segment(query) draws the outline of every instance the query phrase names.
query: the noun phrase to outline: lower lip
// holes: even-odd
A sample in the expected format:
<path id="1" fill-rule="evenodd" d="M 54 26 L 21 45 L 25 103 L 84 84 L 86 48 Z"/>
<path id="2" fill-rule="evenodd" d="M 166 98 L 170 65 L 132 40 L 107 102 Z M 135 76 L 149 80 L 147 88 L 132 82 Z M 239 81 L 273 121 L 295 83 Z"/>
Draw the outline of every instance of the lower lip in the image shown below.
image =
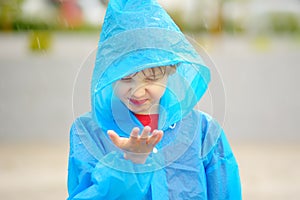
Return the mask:
<path id="1" fill-rule="evenodd" d="M 129 99 L 130 103 L 137 106 L 143 105 L 147 100 L 141 100 Z"/>

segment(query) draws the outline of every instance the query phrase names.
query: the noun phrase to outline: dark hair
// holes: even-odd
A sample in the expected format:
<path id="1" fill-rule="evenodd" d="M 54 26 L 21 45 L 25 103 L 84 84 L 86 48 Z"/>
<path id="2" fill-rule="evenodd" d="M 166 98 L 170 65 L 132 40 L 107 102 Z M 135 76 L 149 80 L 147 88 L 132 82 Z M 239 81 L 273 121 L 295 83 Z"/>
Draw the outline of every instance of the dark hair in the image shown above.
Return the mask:
<path id="1" fill-rule="evenodd" d="M 174 73 L 174 70 L 176 70 L 176 65 L 170 65 L 170 66 L 162 66 L 150 68 L 145 69 L 141 71 L 140 72 L 142 72 L 144 76 L 153 80 L 156 80 L 164 77 L 167 73 L 170 74 Z M 139 72 L 136 72 L 123 78 L 120 80 L 124 80 L 129 79 L 135 76 L 139 73 Z M 168 67 L 172 68 L 171 70 L 167 70 L 168 68 Z"/>

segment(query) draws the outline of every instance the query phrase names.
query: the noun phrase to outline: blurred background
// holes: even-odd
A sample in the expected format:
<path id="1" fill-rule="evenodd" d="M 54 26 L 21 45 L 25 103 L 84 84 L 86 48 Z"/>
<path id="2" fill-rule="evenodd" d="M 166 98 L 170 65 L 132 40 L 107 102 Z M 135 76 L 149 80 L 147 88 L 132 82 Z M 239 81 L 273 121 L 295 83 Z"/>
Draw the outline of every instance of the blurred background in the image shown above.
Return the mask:
<path id="1" fill-rule="evenodd" d="M 205 111 L 215 116 L 223 126 L 231 143 L 240 167 L 244 199 L 251 199 L 261 200 L 298 199 L 300 194 L 300 132 L 299 123 L 300 103 L 299 80 L 300 68 L 300 0 L 185 0 L 160 0 L 161 5 L 165 8 L 185 34 L 197 42 L 214 68 L 213 81 L 219 83 L 215 91 L 212 87 L 200 103 Z M 89 83 L 107 1 L 102 0 L 0 0 L 0 146 L 0 199 L 10 200 L 23 199 L 29 200 L 41 199 L 45 200 L 66 199 L 67 195 L 66 189 L 69 129 L 75 117 L 89 110 Z M 212 92 L 218 91 L 222 94 L 216 102 L 220 102 L 220 113 L 213 105 Z"/>

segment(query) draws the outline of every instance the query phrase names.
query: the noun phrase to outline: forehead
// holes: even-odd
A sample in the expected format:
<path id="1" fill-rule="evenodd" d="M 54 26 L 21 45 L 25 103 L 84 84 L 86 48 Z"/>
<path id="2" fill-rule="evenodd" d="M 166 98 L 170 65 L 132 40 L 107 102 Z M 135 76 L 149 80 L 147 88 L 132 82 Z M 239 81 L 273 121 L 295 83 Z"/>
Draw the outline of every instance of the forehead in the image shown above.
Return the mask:
<path id="1" fill-rule="evenodd" d="M 157 76 L 155 77 L 159 76 L 164 75 L 166 71 L 166 67 L 157 67 L 153 68 L 148 68 L 141 71 L 139 71 L 135 73 L 131 74 L 125 77 L 133 77 L 137 75 L 140 75 L 148 77 L 149 76 Z"/>
<path id="2" fill-rule="evenodd" d="M 148 68 L 144 70 L 141 71 L 141 73 L 142 73 L 146 76 L 156 75 L 163 74 L 165 73 L 166 67 L 156 67 L 154 68 Z"/>

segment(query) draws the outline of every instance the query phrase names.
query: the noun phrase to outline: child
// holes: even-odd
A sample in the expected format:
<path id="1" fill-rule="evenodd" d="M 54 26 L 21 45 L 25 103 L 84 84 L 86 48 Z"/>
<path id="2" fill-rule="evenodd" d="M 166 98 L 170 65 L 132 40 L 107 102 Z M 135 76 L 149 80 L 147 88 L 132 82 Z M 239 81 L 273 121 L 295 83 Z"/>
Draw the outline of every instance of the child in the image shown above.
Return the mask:
<path id="1" fill-rule="evenodd" d="M 91 86 L 92 111 L 76 119 L 71 129 L 68 183 L 69 200 L 130 199 L 138 200 L 143 199 L 163 200 L 168 199 L 241 199 L 241 193 L 240 182 L 237 164 L 224 133 L 219 124 L 208 115 L 193 109 L 206 90 L 210 79 L 209 71 L 199 56 L 169 16 L 155 0 L 110 0 L 106 13 L 99 44 Z"/>

